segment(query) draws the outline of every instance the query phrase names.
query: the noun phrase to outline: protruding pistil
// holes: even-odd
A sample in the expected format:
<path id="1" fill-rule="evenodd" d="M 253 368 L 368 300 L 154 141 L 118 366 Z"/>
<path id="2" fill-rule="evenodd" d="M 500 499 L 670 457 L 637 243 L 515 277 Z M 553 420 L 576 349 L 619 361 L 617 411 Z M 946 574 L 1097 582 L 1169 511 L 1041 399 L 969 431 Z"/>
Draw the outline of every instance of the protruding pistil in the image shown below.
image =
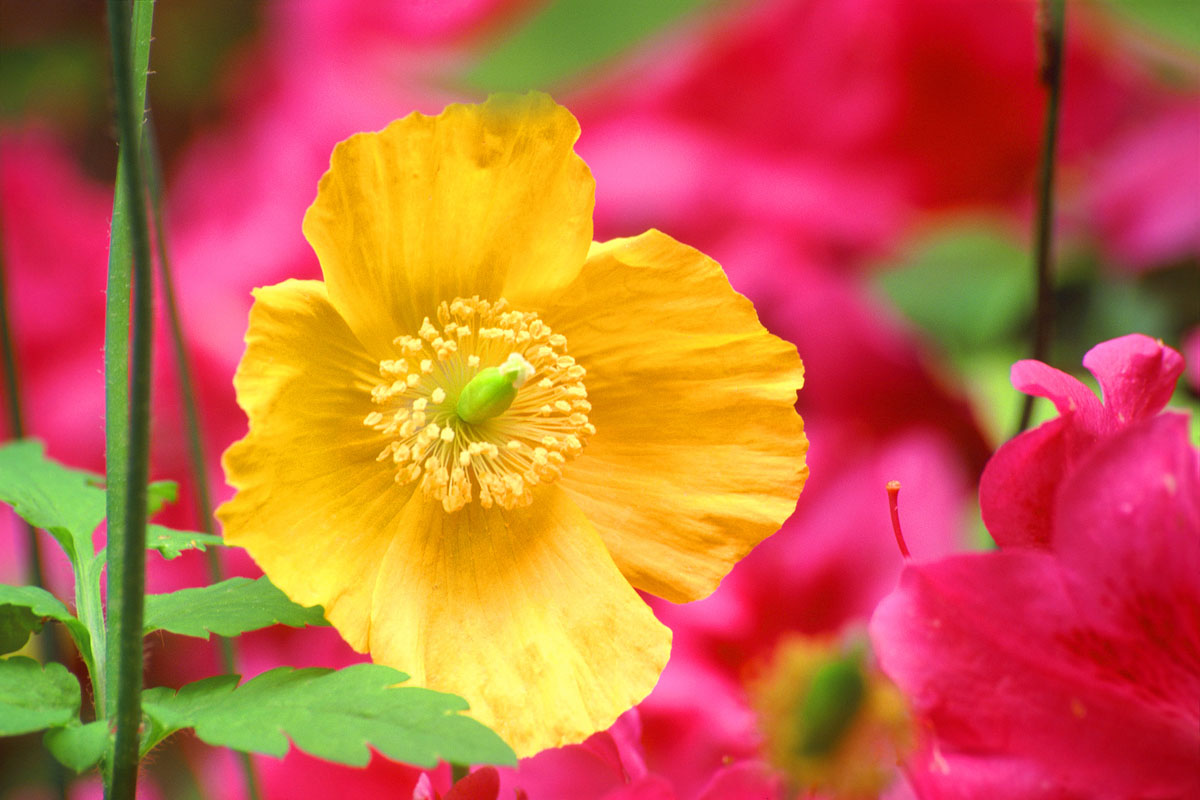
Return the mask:
<path id="1" fill-rule="evenodd" d="M 481 370 L 461 390 L 456 408 L 457 416 L 466 423 L 478 424 L 498 416 L 508 409 L 516 398 L 517 391 L 534 373 L 534 367 L 518 353 L 512 353 L 500 367 L 489 367 Z"/>

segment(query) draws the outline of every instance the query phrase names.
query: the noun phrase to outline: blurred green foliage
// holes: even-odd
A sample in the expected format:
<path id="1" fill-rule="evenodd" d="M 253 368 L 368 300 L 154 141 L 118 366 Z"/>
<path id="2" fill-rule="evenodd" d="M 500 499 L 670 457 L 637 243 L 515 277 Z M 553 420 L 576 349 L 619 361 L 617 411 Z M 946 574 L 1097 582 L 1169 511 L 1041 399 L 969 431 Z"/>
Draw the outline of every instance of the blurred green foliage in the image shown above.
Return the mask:
<path id="1" fill-rule="evenodd" d="M 1106 12 L 1144 27 L 1151 33 L 1189 49 L 1200 51 L 1200 3 L 1193 0 L 1101 0 Z"/>
<path id="2" fill-rule="evenodd" d="M 488 91 L 515 91 L 554 88 L 619 55 L 643 40 L 669 27 L 695 11 L 714 4 L 712 0 L 556 0 L 481 56 L 464 77 L 468 85 Z"/>
<path id="3" fill-rule="evenodd" d="M 914 235 L 893 262 L 882 266 L 872 277 L 872 288 L 903 314 L 949 360 L 969 394 L 987 434 L 996 445 L 1013 435 L 1023 396 L 1012 388 L 1008 377 L 1012 362 L 1029 357 L 1029 327 L 1032 323 L 1033 271 L 1026 245 L 1010 223 L 984 217 L 952 217 Z M 1142 274 L 1123 272 L 1105 263 L 1088 243 L 1068 238 L 1057 246 L 1054 335 L 1048 362 L 1098 388 L 1080 363 L 1085 352 L 1099 342 L 1136 332 L 1158 338 L 1178 349 L 1188 328 L 1200 323 L 1196 300 L 1200 295 L 1200 272 L 1194 262 L 1170 265 Z M 1172 405 L 1193 409 L 1193 429 L 1200 433 L 1200 404 L 1181 383 Z M 1034 425 L 1056 415 L 1050 403 L 1035 403 Z"/>
<path id="4" fill-rule="evenodd" d="M 877 273 L 876 286 L 912 322 L 935 336 L 940 345 L 951 354 L 959 355 L 1007 340 L 1019 332 L 1026 316 L 1029 296 L 1029 255 L 1007 225 L 985 218 L 969 218 L 939 227 L 911 241 L 901 256 L 899 267 Z"/>
<path id="5" fill-rule="evenodd" d="M 116 162 L 111 115 L 106 29 L 103 3 L 60 0 L 0 0 L 0 120 L 44 123 L 80 154 L 83 167 L 95 176 L 110 181 Z M 157 3 L 149 91 L 161 147 L 167 162 L 186 142 L 199 124 L 218 117 L 224 103 L 230 64 L 258 28 L 261 4 L 238 0 L 164 0 Z"/>

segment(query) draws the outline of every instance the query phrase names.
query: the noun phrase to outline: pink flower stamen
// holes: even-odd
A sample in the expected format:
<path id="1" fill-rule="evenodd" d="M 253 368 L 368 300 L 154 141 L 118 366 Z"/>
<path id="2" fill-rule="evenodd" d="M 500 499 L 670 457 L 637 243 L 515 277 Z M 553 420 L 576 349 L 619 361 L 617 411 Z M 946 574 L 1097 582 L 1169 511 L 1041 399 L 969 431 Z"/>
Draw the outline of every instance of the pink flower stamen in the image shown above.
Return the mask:
<path id="1" fill-rule="evenodd" d="M 896 480 L 887 482 L 886 489 L 888 494 L 889 508 L 893 529 L 901 555 L 907 560 L 911 557 L 901 530 L 898 506 L 898 497 L 901 486 L 900 482 Z"/>

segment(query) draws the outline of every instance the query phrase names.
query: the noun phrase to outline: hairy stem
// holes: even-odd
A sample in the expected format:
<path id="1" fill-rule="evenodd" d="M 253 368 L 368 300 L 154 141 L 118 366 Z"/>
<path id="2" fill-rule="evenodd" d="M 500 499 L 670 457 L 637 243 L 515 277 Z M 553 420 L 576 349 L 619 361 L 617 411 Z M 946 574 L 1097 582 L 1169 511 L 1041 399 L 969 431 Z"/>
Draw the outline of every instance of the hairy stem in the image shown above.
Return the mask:
<path id="1" fill-rule="evenodd" d="M 109 509 L 108 540 L 108 635 L 106 654 L 108 677 L 107 719 L 115 729 L 115 744 L 107 764 L 106 799 L 125 800 L 135 797 L 138 766 L 143 661 L 142 650 L 144 604 L 152 321 L 152 276 L 148 219 L 140 157 L 140 129 L 145 107 L 145 81 L 154 0 L 107 0 L 120 161 L 114 209 L 113 233 L 123 232 L 132 260 L 110 252 L 109 309 L 106 319 L 109 346 L 125 341 L 120 303 L 126 314 L 132 305 L 132 342 L 122 354 L 106 353 L 106 390 L 128 381 L 127 406 L 123 407 L 118 396 L 107 396 L 106 434 L 111 436 L 126 422 L 124 438 L 107 444 Z M 124 500 L 113 504 L 112 498 L 119 495 Z"/>

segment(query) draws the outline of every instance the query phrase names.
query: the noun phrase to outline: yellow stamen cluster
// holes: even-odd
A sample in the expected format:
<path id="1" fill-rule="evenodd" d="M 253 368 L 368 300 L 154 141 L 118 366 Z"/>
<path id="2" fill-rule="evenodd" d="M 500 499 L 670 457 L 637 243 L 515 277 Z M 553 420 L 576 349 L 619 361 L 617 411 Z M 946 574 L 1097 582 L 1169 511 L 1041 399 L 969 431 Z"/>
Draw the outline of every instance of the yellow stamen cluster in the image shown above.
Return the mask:
<path id="1" fill-rule="evenodd" d="M 535 313 L 513 310 L 505 299 L 490 302 L 473 296 L 439 304 L 436 325 L 427 317 L 416 334 L 396 337 L 396 358 L 380 361 L 379 371 L 383 381 L 372 388 L 371 401 L 380 408 L 368 414 L 363 423 L 391 439 L 378 456 L 379 462 L 392 461 L 398 484 L 417 482 L 425 497 L 440 502 L 447 513 L 461 509 L 477 495 L 484 509 L 496 504 L 509 510 L 532 502 L 532 487 L 558 479 L 566 462 L 578 455 L 595 429 L 587 418 L 591 408 L 583 382 L 586 370 L 566 353 L 566 337 L 555 333 Z M 456 412 L 459 393 L 482 368 L 501 366 L 515 353 L 535 370 L 520 388 L 511 406 L 496 417 L 471 424 L 460 419 Z"/>

